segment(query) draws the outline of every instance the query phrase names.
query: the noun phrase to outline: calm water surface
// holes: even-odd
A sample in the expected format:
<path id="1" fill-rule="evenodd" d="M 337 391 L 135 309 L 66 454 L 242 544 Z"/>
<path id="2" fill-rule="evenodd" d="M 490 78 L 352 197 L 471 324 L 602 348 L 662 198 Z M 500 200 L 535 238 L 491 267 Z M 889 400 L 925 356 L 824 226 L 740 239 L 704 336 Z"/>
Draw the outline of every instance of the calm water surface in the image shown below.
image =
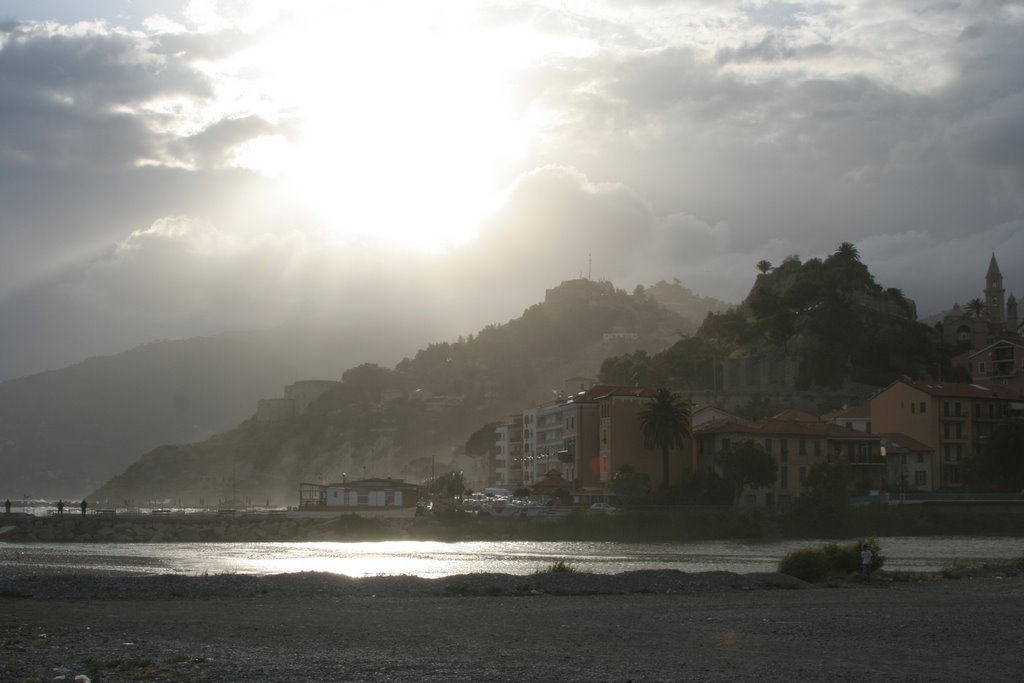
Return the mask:
<path id="1" fill-rule="evenodd" d="M 792 549 L 822 545 L 827 540 L 805 540 L 793 541 L 748 542 L 716 541 L 685 543 L 539 542 L 464 542 L 452 543 L 409 541 L 347 543 L 57 544 L 23 543 L 0 543 L 0 573 L 6 568 L 51 570 L 110 571 L 133 573 L 213 573 L 268 574 L 308 571 L 322 571 L 357 577 L 384 575 L 412 575 L 430 578 L 466 573 L 491 572 L 525 575 L 547 567 L 559 560 L 570 561 L 577 569 L 601 574 L 643 569 L 675 569 L 690 572 L 722 570 L 743 573 L 775 570 L 780 559 Z M 1010 559 L 1024 556 L 1024 538 L 988 537 L 885 537 L 879 538 L 887 569 L 905 571 L 936 571 L 957 561 L 974 562 Z"/>

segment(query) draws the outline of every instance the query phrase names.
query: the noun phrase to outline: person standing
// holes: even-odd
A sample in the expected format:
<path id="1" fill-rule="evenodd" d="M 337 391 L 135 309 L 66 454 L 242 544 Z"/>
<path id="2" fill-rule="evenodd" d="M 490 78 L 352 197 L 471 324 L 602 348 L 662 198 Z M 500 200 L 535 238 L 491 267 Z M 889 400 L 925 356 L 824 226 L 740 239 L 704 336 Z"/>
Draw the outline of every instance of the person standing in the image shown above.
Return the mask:
<path id="1" fill-rule="evenodd" d="M 865 580 L 870 580 L 870 573 L 873 554 L 870 548 L 866 545 L 864 545 L 860 553 L 862 562 L 862 575 Z"/>
<path id="2" fill-rule="evenodd" d="M 88 506 L 87 501 L 83 499 L 80 504 L 81 512 L 82 516 L 86 514 L 87 506 Z"/>
<path id="3" fill-rule="evenodd" d="M 8 499 L 6 499 L 4 504 L 5 508 L 5 514 L 10 514 L 11 508 L 11 501 Z"/>
<path id="4" fill-rule="evenodd" d="M 64 508 L 64 504 L 61 498 L 58 502 L 57 507 L 57 511 L 58 517 L 63 517 Z"/>

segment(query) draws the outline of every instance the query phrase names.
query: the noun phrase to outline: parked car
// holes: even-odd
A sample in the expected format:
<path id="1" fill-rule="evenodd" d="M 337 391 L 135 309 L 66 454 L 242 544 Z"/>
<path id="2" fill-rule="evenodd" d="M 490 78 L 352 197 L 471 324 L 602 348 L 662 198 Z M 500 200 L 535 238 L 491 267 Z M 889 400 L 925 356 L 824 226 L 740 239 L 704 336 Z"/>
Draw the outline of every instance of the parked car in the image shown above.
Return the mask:
<path id="1" fill-rule="evenodd" d="M 606 502 L 599 502 L 591 505 L 591 510 L 607 512 L 613 512 L 617 510 L 617 508 Z"/>

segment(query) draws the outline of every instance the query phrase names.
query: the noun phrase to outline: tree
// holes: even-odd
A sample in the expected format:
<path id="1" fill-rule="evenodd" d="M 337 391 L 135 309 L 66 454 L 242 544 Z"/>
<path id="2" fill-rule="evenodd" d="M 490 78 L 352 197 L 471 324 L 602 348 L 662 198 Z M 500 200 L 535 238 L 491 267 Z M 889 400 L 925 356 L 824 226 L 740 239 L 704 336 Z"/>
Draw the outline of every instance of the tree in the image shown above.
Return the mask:
<path id="1" fill-rule="evenodd" d="M 965 475 L 968 485 L 977 490 L 1002 492 L 1024 490 L 1024 458 L 1020 457 L 1024 449 L 1024 420 L 1016 419 L 1007 419 L 994 428 L 987 447 L 980 453 L 967 461 Z"/>
<path id="2" fill-rule="evenodd" d="M 670 482 L 669 453 L 671 449 L 684 447 L 690 435 L 690 406 L 679 395 L 666 388 L 659 388 L 655 394 L 654 400 L 646 405 L 640 416 L 640 423 L 645 448 L 661 450 L 663 475 L 662 489 L 667 490 Z"/>
<path id="3" fill-rule="evenodd" d="M 969 312 L 976 318 L 981 318 L 986 309 L 986 303 L 980 298 L 974 298 L 967 302 L 966 307 Z"/>
<path id="4" fill-rule="evenodd" d="M 641 386 L 647 384 L 651 374 L 651 359 L 645 350 L 638 350 L 634 352 L 606 358 L 602 363 L 599 370 L 599 378 L 601 382 L 626 386 Z"/>
<path id="5" fill-rule="evenodd" d="M 612 492 L 629 500 L 636 500 L 650 492 L 650 477 L 645 473 L 637 472 L 632 465 L 624 464 L 613 475 L 609 486 Z"/>
<path id="6" fill-rule="evenodd" d="M 469 436 L 465 446 L 466 453 L 473 456 L 496 455 L 498 450 L 497 441 L 497 433 L 496 429 L 499 423 L 495 422 L 491 422 L 486 424 Z"/>
<path id="7" fill-rule="evenodd" d="M 860 261 L 859 252 L 855 245 L 849 242 L 841 242 L 838 246 L 834 254 L 841 262 L 847 262 Z"/>
<path id="8" fill-rule="evenodd" d="M 777 479 L 778 473 L 778 463 L 761 445 L 749 439 L 745 439 L 731 445 L 728 451 L 724 455 L 721 462 L 722 466 L 723 478 L 732 484 L 734 505 L 738 500 L 746 487 L 761 487 L 773 485 Z"/>
<path id="9" fill-rule="evenodd" d="M 765 274 L 772 269 L 772 265 L 770 261 L 766 260 L 759 260 L 756 265 L 757 270 L 762 274 Z"/>

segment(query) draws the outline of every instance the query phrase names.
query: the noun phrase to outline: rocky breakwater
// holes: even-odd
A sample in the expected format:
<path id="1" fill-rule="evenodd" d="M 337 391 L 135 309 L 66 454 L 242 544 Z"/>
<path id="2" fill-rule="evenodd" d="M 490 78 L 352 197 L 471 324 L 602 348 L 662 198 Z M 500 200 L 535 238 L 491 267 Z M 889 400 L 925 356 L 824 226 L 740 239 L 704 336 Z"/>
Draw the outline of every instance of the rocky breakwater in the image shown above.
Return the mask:
<path id="1" fill-rule="evenodd" d="M 251 542 L 270 541 L 315 541 L 363 538 L 382 531 L 379 524 L 367 524 L 368 520 L 352 515 L 324 518 L 289 517 L 285 515 L 246 514 L 242 515 L 201 514 L 159 515 L 110 515 L 88 514 L 45 517 L 13 515 L 0 519 L 0 541 L 16 542 L 69 543 Z M 391 529 L 389 535 L 401 535 L 401 530 Z"/>

